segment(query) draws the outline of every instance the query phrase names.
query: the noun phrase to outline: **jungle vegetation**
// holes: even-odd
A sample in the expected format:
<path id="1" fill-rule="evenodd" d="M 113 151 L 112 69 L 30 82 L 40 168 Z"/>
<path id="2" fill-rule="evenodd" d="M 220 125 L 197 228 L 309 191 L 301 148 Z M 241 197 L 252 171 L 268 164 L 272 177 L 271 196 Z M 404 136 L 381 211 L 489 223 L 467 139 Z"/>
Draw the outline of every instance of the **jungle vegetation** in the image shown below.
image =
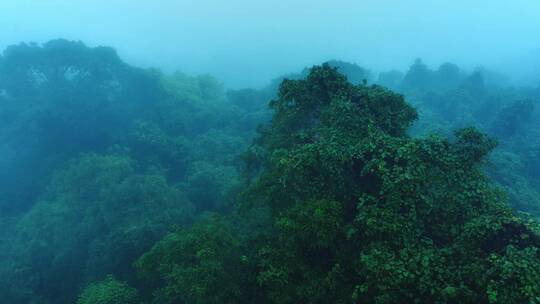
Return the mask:
<path id="1" fill-rule="evenodd" d="M 374 73 L 355 64 L 335 60 L 275 79 L 264 89 L 227 90 L 210 75 L 193 76 L 132 67 L 121 60 L 113 49 L 105 47 L 90 48 L 79 42 L 56 40 L 43 44 L 21 44 L 6 48 L 0 60 L 0 300 L 13 304 L 292 303 L 540 303 L 540 110 L 540 88 L 510 86 L 503 76 L 483 68 L 468 72 L 449 62 L 433 70 L 417 59 L 407 72 L 394 71 Z"/>

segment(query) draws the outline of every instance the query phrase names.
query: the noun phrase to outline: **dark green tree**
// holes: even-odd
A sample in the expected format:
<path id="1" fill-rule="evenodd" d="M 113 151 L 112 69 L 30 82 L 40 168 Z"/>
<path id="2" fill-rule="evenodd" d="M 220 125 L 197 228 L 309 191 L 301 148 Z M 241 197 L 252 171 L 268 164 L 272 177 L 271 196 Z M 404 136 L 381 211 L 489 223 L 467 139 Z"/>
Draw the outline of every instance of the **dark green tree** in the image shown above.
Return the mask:
<path id="1" fill-rule="evenodd" d="M 282 83 L 279 96 L 271 105 L 276 113 L 271 123 L 263 132 L 252 148 L 250 169 L 254 180 L 247 195 L 255 202 L 270 208 L 276 235 L 258 250 L 259 267 L 258 282 L 267 292 L 272 303 L 519 303 L 538 301 L 540 266 L 538 249 L 540 238 L 531 225 L 517 218 L 505 204 L 504 197 L 482 173 L 481 165 L 486 155 L 495 145 L 494 141 L 471 127 L 457 132 L 454 141 L 434 136 L 418 139 L 409 138 L 405 132 L 417 116 L 415 110 L 406 104 L 402 96 L 377 86 L 353 86 L 330 66 L 314 67 L 306 80 L 286 80 Z"/>
<path id="2" fill-rule="evenodd" d="M 140 275 L 146 284 L 155 288 L 152 303 L 159 304 L 192 303 L 196 304 L 241 303 L 263 303 L 263 294 L 256 289 L 256 266 L 248 257 L 243 254 L 246 250 L 245 245 L 232 233 L 232 229 L 227 222 L 220 218 L 215 216 L 187 230 L 180 230 L 167 236 L 162 240 L 150 251 L 141 257 L 136 263 Z"/>

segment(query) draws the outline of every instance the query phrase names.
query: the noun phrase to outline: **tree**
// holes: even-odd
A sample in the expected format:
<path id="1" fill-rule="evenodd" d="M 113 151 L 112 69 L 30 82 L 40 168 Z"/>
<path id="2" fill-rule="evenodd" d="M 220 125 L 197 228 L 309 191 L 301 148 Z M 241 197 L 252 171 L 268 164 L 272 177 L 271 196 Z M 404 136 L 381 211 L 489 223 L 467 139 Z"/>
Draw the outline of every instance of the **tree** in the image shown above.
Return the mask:
<path id="1" fill-rule="evenodd" d="M 178 231 L 170 234 L 155 245 L 153 249 L 141 257 L 136 263 L 140 276 L 151 286 L 157 287 L 157 291 L 153 292 L 153 303 L 160 304 L 187 303 L 201 304 L 236 303 L 263 303 L 261 295 L 256 292 L 255 277 L 256 271 L 252 261 L 242 254 L 243 250 L 241 241 L 235 237 L 227 223 L 221 218 L 215 216 L 196 225 L 190 229 Z"/>
<path id="2" fill-rule="evenodd" d="M 89 48 L 82 43 L 63 40 L 53 40 L 42 45 L 32 44 L 22 44 L 8 47 L 0 57 L 0 113 L 2 119 L 0 126 L 1 151 L 8 150 L 9 161 L 0 161 L 0 176 L 2 199 L 0 203 L 0 212 L 18 214 L 29 209 L 46 185 L 48 177 L 54 169 L 70 158 L 84 152 L 102 152 L 126 133 L 126 128 L 146 110 L 152 102 L 162 99 L 164 94 L 159 83 L 159 78 L 145 70 L 134 68 L 122 62 L 113 49 L 105 47 Z"/>
<path id="3" fill-rule="evenodd" d="M 84 290 L 79 297 L 77 304 L 139 304 L 141 303 L 139 299 L 137 290 L 122 282 L 118 281 L 111 276 L 108 276 L 107 278 L 99 282 L 91 284 L 87 287 Z"/>
<path id="4" fill-rule="evenodd" d="M 457 131 L 454 141 L 434 136 L 418 139 L 407 137 L 406 131 L 416 117 L 416 113 L 399 95 L 377 86 L 354 86 L 329 66 L 313 67 L 306 80 L 285 80 L 281 85 L 279 98 L 270 104 L 276 112 L 271 123 L 263 132 L 252 148 L 251 167 L 253 183 L 248 191 L 251 199 L 270 208 L 276 235 L 259 249 L 260 269 L 258 280 L 273 303 L 444 303 L 520 303 L 534 301 L 540 292 L 540 283 L 533 277 L 540 275 L 540 261 L 538 253 L 540 238 L 530 225 L 514 216 L 500 193 L 482 173 L 481 165 L 486 155 L 494 146 L 494 141 L 472 128 Z"/>
<path id="5" fill-rule="evenodd" d="M 410 68 L 403 79 L 403 86 L 407 89 L 418 89 L 427 90 L 431 89 L 433 82 L 432 76 L 433 72 L 424 64 L 419 57 Z"/>
<path id="6" fill-rule="evenodd" d="M 534 103 L 529 100 L 520 100 L 514 102 L 510 105 L 501 109 L 497 114 L 491 126 L 491 131 L 496 135 L 503 139 L 507 140 L 518 133 L 518 131 L 532 119 L 535 107 Z"/>
<path id="7" fill-rule="evenodd" d="M 437 79 L 437 86 L 443 89 L 448 89 L 457 88 L 459 84 L 462 80 L 462 73 L 459 67 L 455 64 L 449 62 L 442 64 L 439 68 L 436 73 Z"/>
<path id="8" fill-rule="evenodd" d="M 361 67 L 356 64 L 343 61 L 339 60 L 331 60 L 325 63 L 330 66 L 336 68 L 342 74 L 347 76 L 347 80 L 353 84 L 359 84 L 370 79 L 370 72 L 367 70 Z M 307 71 L 309 74 L 309 68 Z"/>
<path id="9" fill-rule="evenodd" d="M 137 162 L 130 158 L 122 155 L 108 155 L 86 154 L 79 158 L 72 160 L 66 168 L 57 171 L 41 201 L 37 202 L 32 209 L 19 220 L 10 244 L 13 248 L 11 253 L 17 253 L 7 260 L 12 271 L 12 289 L 28 289 L 37 296 L 45 298 L 50 303 L 72 303 L 77 295 L 77 288 L 82 282 L 100 279 L 110 272 L 127 281 L 134 276 L 133 261 L 150 249 L 155 242 L 172 230 L 173 225 L 179 226 L 186 225 L 192 220 L 192 206 L 178 187 L 169 184 L 164 176 L 158 171 L 137 172 Z"/>

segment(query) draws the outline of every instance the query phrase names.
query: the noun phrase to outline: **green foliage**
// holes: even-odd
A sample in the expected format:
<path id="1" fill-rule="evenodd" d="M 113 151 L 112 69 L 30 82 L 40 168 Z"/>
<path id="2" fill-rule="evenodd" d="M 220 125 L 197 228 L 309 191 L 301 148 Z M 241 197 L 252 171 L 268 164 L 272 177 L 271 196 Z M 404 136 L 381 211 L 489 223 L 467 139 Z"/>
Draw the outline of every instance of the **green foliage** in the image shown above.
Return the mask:
<path id="1" fill-rule="evenodd" d="M 41 46 L 34 44 L 24 44 L 8 47 L 0 58 L 0 92 L 4 92 L 0 112 L 0 116 L 10 118 L 2 121 L 0 136 L 3 140 L 1 151 L 6 149 L 11 157 L 2 166 L 0 172 L 1 189 L 5 196 L 0 204 L 0 210 L 16 214 L 28 210 L 47 185 L 50 174 L 67 160 L 83 152 L 103 152 L 111 143 L 119 141 L 118 137 L 124 135 L 131 119 L 136 119 L 143 108 L 148 107 L 148 102 L 156 98 L 161 98 L 158 79 L 146 71 L 131 67 L 123 63 L 112 48 L 88 48 L 83 43 L 61 40 L 54 40 Z"/>
<path id="2" fill-rule="evenodd" d="M 492 150 L 496 147 L 496 141 L 488 137 L 477 130 L 473 128 L 464 128 L 466 129 L 461 129 L 455 132 L 456 139 L 456 143 L 458 147 L 457 153 L 461 154 L 461 156 L 475 164 L 480 161 Z"/>
<path id="3" fill-rule="evenodd" d="M 179 72 L 177 72 L 171 76 L 163 78 L 163 85 L 167 91 L 173 94 L 176 99 L 194 101 L 198 103 L 207 103 L 222 98 L 223 94 L 221 84 L 219 84 L 217 80 L 209 75 L 203 75 L 196 77 L 191 77 Z"/>
<path id="4" fill-rule="evenodd" d="M 349 82 L 356 85 L 360 84 L 370 79 L 370 72 L 367 70 L 353 63 L 346 62 L 339 60 L 331 60 L 325 63 L 330 66 L 336 68 L 340 73 L 346 76 Z M 305 71 L 308 75 L 309 70 Z"/>
<path id="5" fill-rule="evenodd" d="M 406 136 L 405 131 L 417 114 L 399 96 L 375 86 L 353 87 L 331 67 L 314 67 L 306 80 L 285 81 L 281 88 L 279 98 L 271 104 L 277 112 L 271 124 L 265 131 L 251 150 L 259 156 L 252 157 L 260 166 L 258 177 L 250 188 L 250 198 L 270 207 L 277 233 L 259 252 L 261 268 L 257 279 L 274 303 L 345 303 L 358 302 L 381 303 L 444 303 L 448 302 L 485 303 L 492 300 L 494 283 L 500 294 L 513 294 L 504 298 L 507 304 L 533 300 L 539 283 L 530 281 L 529 273 L 536 273 L 540 268 L 538 257 L 534 253 L 540 245 L 539 235 L 512 215 L 500 193 L 482 174 L 480 162 L 495 145 L 493 140 L 472 128 L 457 131 L 454 142 L 438 137 L 412 139 Z M 512 263 L 518 263 L 526 256 L 528 270 L 512 265 L 510 270 L 519 280 L 521 289 L 505 286 L 493 255 Z"/>
<path id="6" fill-rule="evenodd" d="M 129 276 L 132 272 L 131 263 L 148 249 L 174 225 L 187 225 L 192 219 L 192 205 L 178 188 L 168 184 L 164 176 L 158 172 L 137 173 L 135 161 L 125 156 L 87 154 L 72 162 L 64 169 L 56 173 L 43 199 L 18 221 L 12 246 L 16 246 L 17 256 L 12 259 L 21 270 L 15 275 L 26 278 L 24 286 L 45 295 L 59 302 L 69 302 L 80 284 L 87 280 L 93 280 L 111 272 Z M 49 280 L 43 287 L 39 282 Z"/>
<path id="7" fill-rule="evenodd" d="M 197 202 L 197 208 L 202 211 L 208 210 L 221 211 L 230 210 L 234 204 L 233 200 L 241 185 L 239 174 L 234 166 L 228 166 L 216 165 L 204 162 L 198 162 L 193 164 L 192 171 L 187 178 L 184 190 L 190 200 Z"/>
<path id="8" fill-rule="evenodd" d="M 11 303 L 69 303 L 75 301 L 77 290 L 86 282 L 98 280 L 110 273 L 137 286 L 132 263 L 165 234 L 179 227 L 189 226 L 199 215 L 209 211 L 230 210 L 240 186 L 240 156 L 250 141 L 257 124 L 268 119 L 269 112 L 261 100 L 256 107 L 228 100 L 220 83 L 208 75 L 192 77 L 179 73 L 167 75 L 155 70 L 143 70 L 131 67 L 120 60 L 112 48 L 90 48 L 79 42 L 59 40 L 40 45 L 26 44 L 9 47 L 0 58 L 0 127 L 0 198 L 1 248 L 0 273 L 3 299 Z"/>
<path id="9" fill-rule="evenodd" d="M 505 139 L 515 135 L 525 125 L 532 119 L 534 111 L 534 104 L 529 100 L 521 101 L 513 102 L 513 104 L 502 109 L 500 111 L 494 120 L 491 127 L 493 133 Z"/>
<path id="10" fill-rule="evenodd" d="M 504 256 L 494 255 L 490 256 L 490 261 L 492 264 L 490 271 L 492 278 L 489 283 L 487 292 L 489 303 L 534 303 L 540 301 L 540 287 L 538 283 L 538 278 L 540 275 L 540 269 L 538 266 L 538 248 L 528 248 L 524 250 L 519 250 L 512 246 L 508 246 Z M 527 237 L 526 235 L 521 237 Z"/>
<path id="11" fill-rule="evenodd" d="M 79 297 L 77 304 L 140 304 L 141 302 L 138 296 L 138 292 L 133 288 L 122 282 L 115 280 L 112 276 L 108 276 L 105 280 L 92 284 L 85 288 Z"/>
<path id="12" fill-rule="evenodd" d="M 0 298 L 9 303 L 152 303 L 533 303 L 538 300 L 540 229 L 534 219 L 506 207 L 506 195 L 483 174 L 485 170 L 506 192 L 517 210 L 539 213 L 540 131 L 537 127 L 537 91 L 500 87 L 504 82 L 498 75 L 480 68 L 470 75 L 449 62 L 432 71 L 418 60 L 405 76 L 397 71 L 379 75 L 378 83 L 402 91 L 422 115 L 406 102 L 404 97 L 378 85 L 368 85 L 369 71 L 351 63 L 335 61 L 275 80 L 267 88 L 224 91 L 220 83 L 210 76 L 165 75 L 155 70 L 140 70 L 123 63 L 111 48 L 88 48 L 81 43 L 60 40 L 41 45 L 21 45 L 8 48 L 0 58 L 0 173 Z M 265 123 L 250 147 L 249 144 L 259 123 Z M 427 135 L 435 129 L 440 135 Z M 216 211 L 229 215 L 213 216 Z"/>
<path id="13" fill-rule="evenodd" d="M 410 68 L 403 80 L 403 85 L 406 87 L 412 87 L 424 89 L 430 88 L 432 84 L 432 71 L 430 71 L 428 67 L 424 64 L 419 57 Z"/>
<path id="14" fill-rule="evenodd" d="M 207 221 L 197 224 L 188 230 L 181 230 L 168 235 L 137 261 L 137 267 L 141 276 L 146 280 L 162 287 L 155 291 L 153 303 L 260 303 L 250 289 L 254 288 L 254 275 L 251 263 L 247 258 L 241 254 L 241 245 L 229 228 L 221 219 L 214 217 Z"/>
<path id="15" fill-rule="evenodd" d="M 497 139 L 499 144 L 495 152 L 495 157 L 491 157 L 487 172 L 508 193 L 512 207 L 520 211 L 530 212 L 539 217 L 538 198 L 540 194 L 538 190 L 539 163 L 537 155 L 539 127 L 534 122 L 540 118 L 536 105 L 539 101 L 538 96 L 532 89 L 509 87 L 505 77 L 491 71 L 481 68 L 467 74 L 452 64 L 443 64 L 439 69 L 434 71 L 417 63 L 410 68 L 409 75 L 420 74 L 425 76 L 423 82 L 405 81 L 392 87 L 403 92 L 409 101 L 417 107 L 421 114 L 420 120 L 412 129 L 412 134 L 418 136 L 435 132 L 439 134 L 451 135 L 455 129 L 466 128 L 472 125 Z M 510 159 L 502 156 L 513 155 Z"/>

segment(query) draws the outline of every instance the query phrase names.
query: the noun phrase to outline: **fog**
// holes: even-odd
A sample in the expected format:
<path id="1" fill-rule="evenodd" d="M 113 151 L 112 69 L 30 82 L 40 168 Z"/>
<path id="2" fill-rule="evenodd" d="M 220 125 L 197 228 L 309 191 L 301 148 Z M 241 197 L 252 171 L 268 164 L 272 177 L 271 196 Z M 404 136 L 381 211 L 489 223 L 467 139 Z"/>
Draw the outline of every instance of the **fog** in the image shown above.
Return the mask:
<path id="1" fill-rule="evenodd" d="M 540 0 L 519 1 L 497 0 L 228 0 L 0 0 L 0 304 L 117 304 L 226 303 L 249 304 L 326 303 L 540 303 L 540 38 Z"/>
<path id="2" fill-rule="evenodd" d="M 339 59 L 356 63 L 376 71 L 391 69 L 405 69 L 419 56 L 432 67 L 449 60 L 470 69 L 480 65 L 506 72 L 518 80 L 524 80 L 538 70 L 540 54 L 540 42 L 537 38 L 540 31 L 540 2 L 534 0 L 509 2 L 500 0 L 482 1 L 406 1 L 396 0 L 374 1 L 346 1 L 297 0 L 293 1 L 203 0 L 196 1 L 174 0 L 145 1 L 141 0 L 54 0 L 48 1 L 26 0 L 5 0 L 0 3 L 0 49 L 24 41 L 41 43 L 54 38 L 62 38 L 84 41 L 88 46 L 105 45 L 115 47 L 123 59 L 132 64 L 145 67 L 157 67 L 167 71 L 181 70 L 190 74 L 210 73 L 230 87 L 261 86 L 273 77 L 330 59 Z"/>

